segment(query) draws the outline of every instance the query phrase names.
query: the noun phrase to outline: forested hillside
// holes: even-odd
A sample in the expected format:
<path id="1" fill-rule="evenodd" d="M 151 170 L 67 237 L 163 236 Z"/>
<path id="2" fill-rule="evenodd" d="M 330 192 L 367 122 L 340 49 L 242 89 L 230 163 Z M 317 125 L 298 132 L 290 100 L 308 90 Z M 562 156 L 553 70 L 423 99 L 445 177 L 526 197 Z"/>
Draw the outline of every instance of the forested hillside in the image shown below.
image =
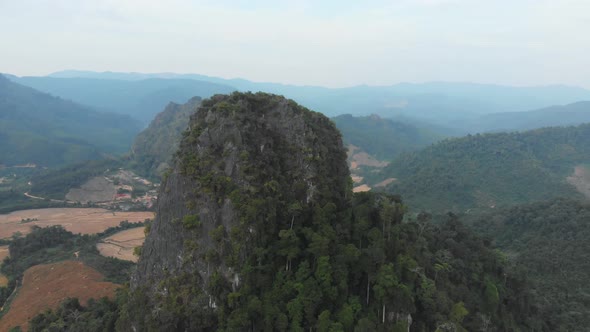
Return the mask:
<path id="1" fill-rule="evenodd" d="M 13 165 L 18 164 L 33 163 L 43 166 L 56 166 L 83 160 L 100 158 L 104 153 L 122 153 L 127 151 L 135 135 L 140 129 L 139 123 L 126 116 L 98 112 L 86 107 L 35 90 L 12 82 L 0 75 L 0 164 Z"/>
<path id="2" fill-rule="evenodd" d="M 553 326 L 560 327 L 555 331 L 587 331 L 590 324 L 590 285 L 587 278 L 590 273 L 590 261 L 588 254 L 590 247 L 590 204 L 571 200 L 560 199 L 519 206 L 490 213 L 475 218 L 469 222 L 479 233 L 494 240 L 494 245 L 506 252 L 507 258 L 522 269 L 532 279 L 538 301 L 537 303 L 545 317 L 549 317 Z"/>
<path id="3" fill-rule="evenodd" d="M 502 205 L 523 203 L 559 197 L 583 198 L 576 188 L 567 182 L 567 177 L 575 172 L 573 167 L 590 163 L 590 124 L 575 127 L 547 128 L 519 133 L 505 133 L 476 135 L 453 139 L 448 139 L 417 152 L 402 155 L 382 171 L 381 178 L 394 178 L 398 179 L 386 188 L 388 192 L 399 194 L 415 209 L 446 210 L 463 210 L 481 207 L 494 207 Z"/>

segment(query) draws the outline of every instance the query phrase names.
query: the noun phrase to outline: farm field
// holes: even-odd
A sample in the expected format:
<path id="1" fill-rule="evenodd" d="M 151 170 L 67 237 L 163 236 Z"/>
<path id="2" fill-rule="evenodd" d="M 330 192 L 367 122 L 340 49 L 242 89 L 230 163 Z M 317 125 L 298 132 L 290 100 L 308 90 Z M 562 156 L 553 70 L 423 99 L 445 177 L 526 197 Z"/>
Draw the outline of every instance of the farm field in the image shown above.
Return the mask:
<path id="1" fill-rule="evenodd" d="M 145 239 L 144 227 L 138 227 L 119 232 L 105 239 L 100 243 L 97 244 L 97 248 L 102 256 L 112 257 L 133 262 L 137 262 L 138 258 L 137 256 L 133 255 L 134 248 L 142 245 Z"/>
<path id="2" fill-rule="evenodd" d="M 28 321 L 33 317 L 49 308 L 56 308 L 64 300 L 69 297 L 77 297 L 83 305 L 91 298 L 114 297 L 115 291 L 120 285 L 103 281 L 104 275 L 78 261 L 65 261 L 53 264 L 39 265 L 30 268 L 25 272 L 22 285 L 8 312 L 0 319 L 0 331 L 8 331 L 11 327 L 20 326 L 23 331 L 27 330 Z"/>
<path id="3" fill-rule="evenodd" d="M 144 220 L 153 218 L 153 212 L 128 212 L 114 211 L 98 208 L 47 208 L 45 209 L 37 209 L 16 211 L 8 214 L 0 215 L 0 238 L 7 238 L 12 236 L 16 232 L 20 232 L 24 234 L 30 233 L 30 227 L 34 225 L 41 227 L 60 225 L 73 233 L 92 234 L 101 232 L 110 227 L 118 226 L 121 221 L 127 220 L 130 222 L 143 222 Z"/>

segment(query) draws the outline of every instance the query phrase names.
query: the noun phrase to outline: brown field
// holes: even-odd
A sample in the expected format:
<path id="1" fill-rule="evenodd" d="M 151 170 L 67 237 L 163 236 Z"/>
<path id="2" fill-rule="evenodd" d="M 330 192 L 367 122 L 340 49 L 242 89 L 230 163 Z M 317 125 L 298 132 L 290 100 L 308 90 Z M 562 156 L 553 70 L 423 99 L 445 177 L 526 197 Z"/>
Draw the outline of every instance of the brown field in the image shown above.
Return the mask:
<path id="1" fill-rule="evenodd" d="M 350 169 L 354 170 L 362 166 L 367 166 L 381 168 L 385 167 L 390 163 L 378 160 L 372 156 L 365 152 L 360 149 L 360 148 L 353 145 L 349 145 L 347 154 L 348 156 L 348 160 L 350 164 Z"/>
<path id="2" fill-rule="evenodd" d="M 9 253 L 8 246 L 0 246 L 0 266 L 2 263 L 3 259 L 9 256 Z M 2 274 L 0 274 L 0 287 L 5 287 L 8 283 L 8 279 Z"/>
<path id="3" fill-rule="evenodd" d="M 27 330 L 28 322 L 31 318 L 49 308 L 56 308 L 64 300 L 69 297 L 76 297 L 80 300 L 81 304 L 85 304 L 89 298 L 113 297 L 119 285 L 103 281 L 104 275 L 78 261 L 65 261 L 59 263 L 44 265 L 38 265 L 30 268 L 24 273 L 23 284 L 11 305 L 10 310 L 0 319 L 0 331 L 8 331 L 11 327 L 20 326 L 23 331 Z"/>
<path id="4" fill-rule="evenodd" d="M 355 183 L 360 183 L 362 182 L 364 178 L 362 176 L 354 175 L 356 174 L 351 174 L 351 178 L 354 184 Z"/>
<path id="5" fill-rule="evenodd" d="M 126 220 L 130 222 L 138 222 L 153 218 L 153 212 L 124 212 L 114 211 L 98 208 L 50 208 L 46 209 L 39 209 L 15 211 L 9 214 L 0 215 L 0 238 L 6 238 L 17 232 L 24 234 L 30 232 L 30 227 L 34 225 L 45 227 L 55 225 L 61 225 L 66 229 L 74 233 L 90 234 L 99 233 L 110 227 L 118 226 L 121 221 Z M 21 219 L 37 219 L 39 220 L 25 223 L 21 223 Z"/>
<path id="6" fill-rule="evenodd" d="M 364 192 L 372 190 L 370 189 L 372 188 L 365 184 L 358 186 L 353 188 L 353 192 L 357 193 L 358 192 Z"/>
<path id="7" fill-rule="evenodd" d="M 119 232 L 105 239 L 100 243 L 97 244 L 97 248 L 103 256 L 118 258 L 119 259 L 137 262 L 138 257 L 132 254 L 135 247 L 143 245 L 144 239 L 145 241 L 144 227 L 138 227 Z"/>

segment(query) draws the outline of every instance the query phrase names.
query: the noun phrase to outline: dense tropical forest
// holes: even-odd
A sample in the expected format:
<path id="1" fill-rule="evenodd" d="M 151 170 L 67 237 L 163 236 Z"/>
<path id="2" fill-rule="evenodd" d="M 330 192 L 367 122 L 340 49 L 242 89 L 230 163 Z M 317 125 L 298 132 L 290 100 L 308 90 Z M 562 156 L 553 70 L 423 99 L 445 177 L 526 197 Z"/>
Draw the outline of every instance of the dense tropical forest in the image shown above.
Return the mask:
<path id="1" fill-rule="evenodd" d="M 356 195 L 347 221 L 339 220 L 326 213 L 313 217 L 313 228 L 319 227 L 319 233 L 309 228 L 282 231 L 265 254 L 265 259 L 273 263 L 249 267 L 251 276 L 245 275 L 240 290 L 234 290 L 219 277 L 211 287 L 218 308 L 204 313 L 199 305 L 179 302 L 188 284 L 169 284 L 168 302 L 160 309 L 159 322 L 168 321 L 167 325 L 143 325 L 143 330 L 306 330 L 310 328 L 321 331 L 406 331 L 411 324 L 411 331 L 513 331 L 518 330 L 555 331 L 540 313 L 535 296 L 527 284 L 524 274 L 515 274 L 502 255 L 490 248 L 489 243 L 476 236 L 453 215 L 440 225 L 432 225 L 426 217 L 402 223 L 403 203 L 394 197 L 362 193 Z M 127 289 L 122 289 L 115 301 L 103 299 L 82 307 L 74 300 L 65 301 L 59 309 L 40 314 L 31 321 L 31 331 L 41 331 L 52 326 L 61 326 L 63 331 L 83 331 L 125 330 L 128 318 L 144 311 L 145 301 L 135 293 L 130 299 Z M 75 317 L 70 314 L 74 309 L 81 314 Z"/>
<path id="2" fill-rule="evenodd" d="M 524 203 L 559 197 L 583 198 L 576 188 L 567 182 L 567 177 L 574 173 L 574 167 L 590 163 L 590 124 L 573 127 L 561 127 L 545 128 L 524 132 L 520 132 L 474 135 L 453 139 L 448 139 L 417 152 L 401 155 L 382 171 L 381 178 L 397 178 L 386 190 L 389 192 L 402 195 L 409 205 L 418 210 L 423 209 L 438 211 L 463 211 L 475 208 L 491 208 L 502 205 Z"/>
<path id="3" fill-rule="evenodd" d="M 488 238 L 493 239 L 493 244 L 502 250 L 510 261 L 529 276 L 537 296 L 537 305 L 544 316 L 550 318 L 552 326 L 558 327 L 555 331 L 586 331 L 590 323 L 590 316 L 588 275 L 590 271 L 590 263 L 588 259 L 590 231 L 590 203 L 563 199 L 557 199 L 518 206 L 471 217 L 468 223 L 479 233 Z"/>

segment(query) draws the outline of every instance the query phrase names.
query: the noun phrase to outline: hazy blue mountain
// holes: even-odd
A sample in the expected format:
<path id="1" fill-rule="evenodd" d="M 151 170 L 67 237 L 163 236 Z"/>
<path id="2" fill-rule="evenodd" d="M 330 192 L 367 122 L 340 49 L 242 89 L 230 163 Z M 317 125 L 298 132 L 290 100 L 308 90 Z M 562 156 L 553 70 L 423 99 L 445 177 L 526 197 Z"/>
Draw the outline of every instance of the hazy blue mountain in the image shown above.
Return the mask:
<path id="1" fill-rule="evenodd" d="M 489 131 L 506 131 L 525 130 L 553 126 L 563 126 L 576 125 L 590 122 L 590 101 L 582 101 L 577 103 L 561 106 L 554 106 L 526 112 L 510 112 L 490 114 L 481 117 L 474 121 L 470 127 L 475 128 L 480 132 Z"/>
<path id="2" fill-rule="evenodd" d="M 83 160 L 99 158 L 105 153 L 122 153 L 127 151 L 134 137 L 141 128 L 139 123 L 127 116 L 117 114 L 97 112 L 88 107 L 55 97 L 15 83 L 0 75 L 0 164 L 12 165 L 26 163 L 34 163 L 44 166 L 54 166 Z"/>
<path id="3" fill-rule="evenodd" d="M 227 93 L 237 90 L 230 86 L 201 81 L 186 79 L 167 79 L 153 78 L 134 81 L 115 79 L 71 78 L 41 77 L 17 77 L 11 76 L 11 80 L 57 96 L 94 107 L 100 110 L 129 115 L 142 121 L 145 125 L 170 102 L 182 103 L 194 96 L 208 97 L 218 93 Z"/>
<path id="4" fill-rule="evenodd" d="M 195 74 L 156 73 L 155 74 L 75 71 L 62 71 L 49 76 L 66 78 L 83 77 L 98 79 L 139 80 L 150 78 L 167 78 L 199 80 L 232 86 L 241 91 L 264 91 L 284 95 L 310 108 L 330 116 L 345 114 L 361 115 L 378 114 L 385 117 L 402 115 L 423 120 L 433 121 L 440 125 L 461 126 L 469 124 L 457 120 L 476 119 L 479 115 L 492 113 L 526 111 L 550 106 L 567 104 L 583 100 L 590 100 L 590 91 L 582 88 L 557 85 L 534 87 L 516 87 L 485 84 L 438 82 L 416 84 L 402 83 L 389 86 L 359 86 L 335 89 L 313 86 L 300 86 L 271 83 L 252 82 L 244 79 L 225 79 Z"/>

